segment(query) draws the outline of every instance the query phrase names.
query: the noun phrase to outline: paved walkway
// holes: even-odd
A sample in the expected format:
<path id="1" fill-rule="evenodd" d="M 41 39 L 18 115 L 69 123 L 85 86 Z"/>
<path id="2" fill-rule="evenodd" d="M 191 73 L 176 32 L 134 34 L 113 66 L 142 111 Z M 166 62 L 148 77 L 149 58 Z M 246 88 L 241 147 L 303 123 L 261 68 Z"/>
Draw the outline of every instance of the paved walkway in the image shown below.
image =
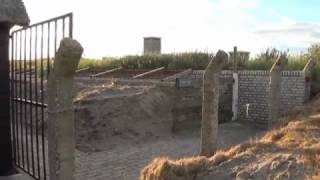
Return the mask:
<path id="1" fill-rule="evenodd" d="M 141 169 L 156 157 L 160 157 L 179 158 L 196 155 L 198 154 L 200 145 L 200 137 L 199 133 L 188 133 L 150 143 L 130 147 L 126 146 L 118 147 L 110 151 L 98 152 L 90 154 L 86 154 L 81 152 L 77 152 L 77 169 L 76 180 L 133 180 L 138 179 L 139 175 Z M 224 147 L 241 142 L 255 135 L 260 131 L 253 127 L 244 126 L 236 123 L 232 123 L 228 124 L 224 124 L 220 126 L 219 137 L 219 146 Z"/>
<path id="2" fill-rule="evenodd" d="M 99 152 L 89 153 L 91 154 L 76 151 L 76 180 L 137 180 L 141 169 L 157 157 L 167 157 L 175 159 L 178 158 L 194 156 L 199 153 L 200 143 L 200 134 L 199 130 L 190 132 L 183 132 L 171 137 L 163 138 L 156 141 L 143 144 L 133 145 L 130 146 L 126 145 L 116 147 L 112 150 Z M 220 148 L 229 146 L 233 144 L 237 144 L 254 136 L 261 131 L 254 127 L 247 126 L 236 123 L 227 123 L 219 126 L 219 146 Z M 16 176 L 6 177 L 0 177 L 0 180 L 29 180 L 27 176 L 17 175 Z"/>

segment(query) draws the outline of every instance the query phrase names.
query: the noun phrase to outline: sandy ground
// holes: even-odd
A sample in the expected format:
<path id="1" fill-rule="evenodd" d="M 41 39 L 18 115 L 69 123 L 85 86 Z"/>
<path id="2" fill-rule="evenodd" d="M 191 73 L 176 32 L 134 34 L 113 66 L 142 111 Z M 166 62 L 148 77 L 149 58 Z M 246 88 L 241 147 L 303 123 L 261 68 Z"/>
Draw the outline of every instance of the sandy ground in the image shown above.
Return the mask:
<path id="1" fill-rule="evenodd" d="M 167 157 L 176 159 L 198 155 L 200 146 L 200 132 L 199 131 L 187 131 L 167 137 L 162 137 L 154 141 L 132 145 L 124 144 L 117 146 L 112 149 L 96 152 L 87 153 L 78 151 L 77 156 L 77 172 L 76 176 L 77 180 L 133 180 L 138 179 L 141 169 L 149 163 L 155 158 L 160 157 Z M 219 147 L 221 148 L 230 146 L 249 139 L 257 135 L 259 135 L 263 132 L 253 127 L 237 123 L 229 123 L 219 125 Z"/>
<path id="2" fill-rule="evenodd" d="M 171 111 L 173 104 L 174 94 L 172 85 L 164 85 L 156 82 L 140 81 L 135 81 L 126 82 L 100 79 L 93 81 L 92 79 L 86 80 L 83 79 L 76 84 L 77 94 L 75 98 L 77 135 L 77 180 L 116 179 L 138 179 L 139 175 L 141 169 L 155 158 L 160 157 L 180 158 L 198 155 L 200 144 L 200 129 L 198 128 L 181 131 L 177 133 L 171 133 L 171 126 L 172 120 Z M 219 147 L 226 147 L 241 142 L 257 135 L 261 134 L 262 130 L 252 126 L 234 122 L 220 125 L 219 136 Z M 198 118 L 194 121 L 200 121 Z"/>
<path id="3" fill-rule="evenodd" d="M 215 155 L 211 157 L 190 157 L 183 159 L 172 159 L 158 158 L 144 168 L 141 180 L 209 180 L 216 179 L 227 180 L 231 179 L 244 180 L 250 179 L 255 180 L 273 179 L 280 180 L 286 179 L 291 180 L 313 179 L 316 180 L 320 179 L 320 95 L 319 95 L 302 107 L 293 108 L 288 112 L 286 117 L 280 118 L 278 122 L 280 125 L 268 131 L 261 137 L 227 148 L 217 151 Z M 240 130 L 234 134 L 240 134 L 244 132 Z M 220 136 L 219 139 L 224 139 L 224 136 Z"/>
<path id="4" fill-rule="evenodd" d="M 113 148 L 101 149 L 97 151 L 81 151 L 80 149 L 76 149 L 76 180 L 134 180 L 139 178 L 141 169 L 151 162 L 154 158 L 161 157 L 166 157 L 176 159 L 198 155 L 200 147 L 200 129 L 196 130 L 182 131 L 178 133 L 160 137 L 155 140 L 137 143 L 125 143 L 119 144 Z M 236 122 L 232 123 L 220 124 L 219 129 L 219 148 L 224 148 L 263 134 L 263 131 L 251 126 Z M 109 141 L 100 141 L 104 146 L 108 147 Z M 29 176 L 20 176 L 18 177 L 9 177 L 14 179 L 19 178 L 16 180 Z M 12 180 L 7 177 L 3 177 L 3 180 Z M 40 159 L 42 159 L 42 155 L 40 152 Z M 47 172 L 49 171 L 47 163 Z M 46 149 L 46 155 L 47 153 L 47 147 Z M 47 140 L 45 142 L 47 145 Z"/>
<path id="5" fill-rule="evenodd" d="M 164 84 L 157 81 L 118 81 L 110 79 L 76 79 L 75 94 L 74 102 L 76 111 L 76 136 L 77 140 L 76 159 L 76 180 L 127 180 L 138 179 L 141 169 L 157 157 L 181 158 L 198 155 L 200 146 L 200 129 L 198 128 L 181 131 L 177 133 L 171 133 L 171 126 L 172 120 L 171 111 L 174 97 L 173 88 L 173 84 Z M 222 148 L 239 143 L 262 133 L 263 131 L 249 125 L 233 122 L 235 123 L 221 124 L 219 127 L 219 147 Z M 194 121 L 200 121 L 198 118 Z"/>
<path id="6" fill-rule="evenodd" d="M 124 144 L 137 144 L 157 140 L 158 138 L 167 136 L 170 134 L 172 119 L 171 115 L 172 103 L 172 99 L 170 91 L 173 87 L 168 88 L 159 86 L 154 83 L 138 82 L 131 84 L 112 81 L 108 80 L 97 82 L 83 81 L 77 83 L 77 96 L 75 97 L 76 117 L 77 139 L 77 148 L 85 152 L 96 151 L 101 151 L 115 148 L 116 146 Z"/>

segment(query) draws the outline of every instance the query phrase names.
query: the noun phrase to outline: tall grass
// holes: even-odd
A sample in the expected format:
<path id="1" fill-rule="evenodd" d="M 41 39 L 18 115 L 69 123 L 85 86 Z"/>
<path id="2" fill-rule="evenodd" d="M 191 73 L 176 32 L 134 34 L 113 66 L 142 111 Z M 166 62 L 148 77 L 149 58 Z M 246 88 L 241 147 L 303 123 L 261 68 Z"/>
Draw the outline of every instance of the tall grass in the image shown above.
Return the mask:
<path id="1" fill-rule="evenodd" d="M 312 75 L 313 80 L 320 83 L 320 64 L 316 64 L 311 73 Z"/>
<path id="2" fill-rule="evenodd" d="M 169 69 L 184 69 L 191 68 L 195 70 L 200 70 L 205 69 L 209 61 L 207 53 L 197 52 L 187 52 L 189 53 L 171 54 L 161 54 L 163 55 L 149 54 L 140 56 L 136 55 L 132 56 L 127 56 L 119 58 L 115 58 L 111 57 L 100 59 L 81 59 L 79 66 L 79 68 L 84 68 L 88 67 L 95 70 L 110 69 L 118 67 L 123 67 L 127 69 L 153 69 L 158 68 L 163 66 Z M 275 59 L 269 59 L 262 57 L 256 57 L 249 60 L 244 61 L 239 65 L 238 69 L 243 70 L 269 70 L 274 62 Z M 286 66 L 286 70 L 302 70 L 306 63 L 308 59 L 306 58 L 295 56 L 289 56 L 288 58 L 289 60 Z M 227 70 L 231 70 L 233 67 L 233 63 L 230 59 L 223 69 Z"/>
<path id="3" fill-rule="evenodd" d="M 112 69 L 113 68 L 120 67 L 121 65 L 121 61 L 117 58 L 109 57 L 111 58 L 98 59 L 94 59 L 82 58 L 80 61 L 79 66 L 78 64 L 78 69 L 86 68 L 90 68 L 90 69 L 99 71 L 100 70 Z"/>
<path id="4" fill-rule="evenodd" d="M 240 69 L 249 70 L 270 70 L 275 60 L 276 59 L 269 60 L 254 58 L 246 62 Z M 285 70 L 303 70 L 304 67 L 308 61 L 308 59 L 306 58 L 299 57 L 293 56 L 289 56 L 288 59 L 288 61 L 285 67 Z"/>
<path id="5" fill-rule="evenodd" d="M 83 68 L 88 67 L 96 70 L 105 69 L 111 69 L 117 67 L 123 67 L 127 69 L 153 69 L 158 68 L 163 66 L 169 69 L 184 69 L 189 68 L 196 69 L 203 69 L 207 66 L 208 62 L 208 57 L 206 53 L 197 52 L 193 53 L 168 54 L 156 55 L 158 54 L 148 54 L 140 56 L 136 55 L 132 56 L 127 56 L 119 58 L 114 58 L 110 57 L 101 59 L 81 59 L 79 66 L 79 68 Z"/>
<path id="6" fill-rule="evenodd" d="M 169 69 L 184 69 L 191 68 L 195 70 L 201 70 L 205 69 L 209 61 L 207 53 L 199 52 L 186 52 L 188 53 L 170 54 L 164 54 L 160 55 L 152 54 L 127 56 L 118 58 L 119 57 L 107 57 L 100 59 L 95 59 L 81 58 L 78 68 L 80 69 L 85 68 L 89 68 L 94 71 L 100 71 L 119 67 L 123 67 L 129 69 L 153 69 L 158 68 L 163 66 Z M 262 54 L 248 60 L 244 61 L 239 65 L 238 70 L 269 70 L 274 62 L 275 58 L 268 54 L 266 55 Z M 288 62 L 285 68 L 287 70 L 302 70 L 311 55 L 301 55 L 299 56 L 288 56 Z M 31 69 L 35 70 L 35 66 L 37 66 L 37 71 L 40 76 L 41 70 L 41 61 L 32 61 L 31 65 L 28 60 L 26 64 L 26 70 Z M 313 78 L 314 79 L 320 82 L 320 60 L 318 60 L 318 63 L 315 67 L 312 72 Z M 228 70 L 233 70 L 233 63 L 230 59 L 223 69 Z M 15 66 L 19 72 L 21 62 L 21 70 L 24 71 L 24 62 L 16 61 Z M 44 70 L 43 74 L 47 74 L 47 61 L 43 61 Z"/>

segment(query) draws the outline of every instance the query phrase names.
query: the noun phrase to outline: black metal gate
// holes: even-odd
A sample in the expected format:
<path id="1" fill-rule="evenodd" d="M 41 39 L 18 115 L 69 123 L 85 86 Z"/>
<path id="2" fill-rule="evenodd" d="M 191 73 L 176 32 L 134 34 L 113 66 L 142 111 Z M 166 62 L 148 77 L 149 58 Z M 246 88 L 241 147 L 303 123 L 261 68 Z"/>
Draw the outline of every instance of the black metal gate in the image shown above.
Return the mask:
<path id="1" fill-rule="evenodd" d="M 55 18 L 32 25 L 12 32 L 10 40 L 11 45 L 10 79 L 11 77 L 11 124 L 13 159 L 15 165 L 36 179 L 48 179 L 46 127 L 47 113 L 46 106 L 47 108 L 46 88 L 47 78 L 50 71 L 50 65 L 54 59 L 53 58 L 58 47 L 60 40 L 65 37 L 72 37 L 73 31 L 73 15 L 70 13 Z"/>

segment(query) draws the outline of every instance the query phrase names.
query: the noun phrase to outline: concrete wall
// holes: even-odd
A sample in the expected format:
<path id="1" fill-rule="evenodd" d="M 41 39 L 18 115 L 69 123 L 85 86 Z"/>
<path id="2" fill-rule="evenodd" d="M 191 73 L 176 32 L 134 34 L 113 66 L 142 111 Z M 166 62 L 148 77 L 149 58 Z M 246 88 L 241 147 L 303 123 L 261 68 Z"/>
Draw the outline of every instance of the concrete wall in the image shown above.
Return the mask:
<path id="1" fill-rule="evenodd" d="M 269 97 L 269 79 L 270 81 L 269 71 L 239 71 L 238 106 L 238 120 L 251 121 L 259 125 L 266 126 L 269 116 L 269 109 L 268 105 Z M 282 74 L 281 87 L 281 112 L 287 111 L 292 107 L 302 105 L 309 95 L 306 83 L 304 71 L 284 71 Z M 233 83 L 232 71 L 222 71 L 220 78 L 219 118 L 219 122 L 224 122 L 231 121 L 232 117 L 232 99 L 233 91 L 232 87 Z M 201 91 L 203 71 L 194 71 L 188 78 L 192 80 L 194 88 L 187 91 L 192 91 L 192 93 L 186 91 L 183 96 L 189 96 L 190 102 L 198 102 L 188 107 L 199 106 L 194 114 L 201 112 L 201 97 L 202 89 Z M 201 113 L 194 117 L 201 119 Z M 179 103 L 185 106 L 189 103 Z"/>
<path id="2" fill-rule="evenodd" d="M 176 90 L 176 98 L 174 107 L 172 111 L 173 113 L 174 123 L 173 125 L 176 130 L 194 127 L 200 127 L 201 120 L 202 100 L 202 81 L 203 71 L 193 71 L 193 73 L 189 76 L 187 78 L 192 80 L 192 87 L 178 88 Z M 219 114 L 219 123 L 231 121 L 232 117 L 232 95 L 233 97 L 232 91 L 233 79 L 231 71 L 223 71 L 220 77 L 220 83 Z"/>
<path id="3" fill-rule="evenodd" d="M 238 120 L 253 120 L 258 121 L 263 120 L 262 122 L 267 119 L 269 115 L 268 106 L 268 91 L 269 81 L 270 77 L 267 71 L 239 71 L 239 87 L 238 110 Z"/>
<path id="4" fill-rule="evenodd" d="M 221 75 L 220 76 L 220 86 L 219 109 L 219 122 L 224 122 L 231 121 L 232 117 L 232 94 L 233 96 L 232 88 L 233 82 L 232 71 L 222 71 Z M 191 78 L 193 81 L 202 80 L 203 72 L 205 71 L 200 70 L 198 71 L 193 71 L 189 78 Z M 202 83 L 198 83 L 198 85 L 202 86 Z M 202 92 L 203 91 L 199 92 L 202 93 Z"/>
<path id="5" fill-rule="evenodd" d="M 269 97 L 269 71 L 239 71 L 239 102 L 238 115 L 240 120 L 246 120 L 256 122 L 257 124 L 266 125 L 269 117 L 269 109 L 268 105 Z M 302 105 L 305 101 L 307 94 L 305 87 L 305 74 L 301 71 L 285 71 L 282 73 L 281 86 L 281 112 L 287 111 L 292 107 Z"/>

